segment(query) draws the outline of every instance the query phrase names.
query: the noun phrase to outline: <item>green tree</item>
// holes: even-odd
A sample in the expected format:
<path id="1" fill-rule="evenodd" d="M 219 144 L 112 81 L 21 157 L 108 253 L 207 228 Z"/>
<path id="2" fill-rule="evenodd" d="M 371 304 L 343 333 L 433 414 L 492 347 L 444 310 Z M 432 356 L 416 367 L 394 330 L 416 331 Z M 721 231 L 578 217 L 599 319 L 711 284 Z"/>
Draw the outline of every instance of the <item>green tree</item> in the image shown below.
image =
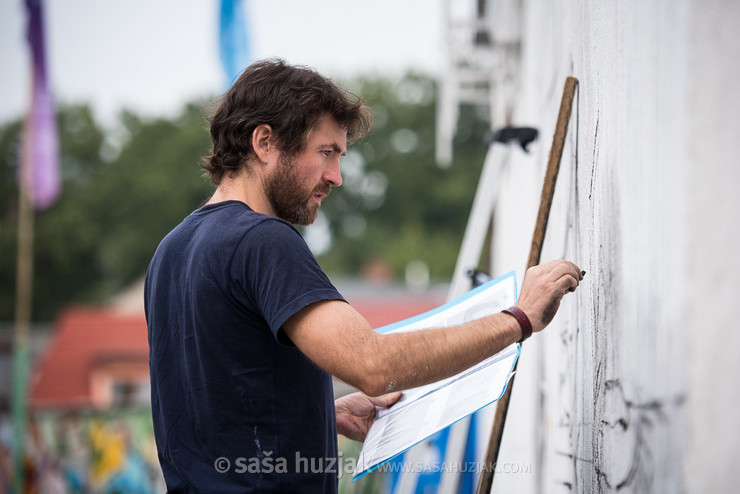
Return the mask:
<path id="1" fill-rule="evenodd" d="M 129 135 L 122 150 L 91 193 L 93 202 L 102 206 L 91 212 L 95 216 L 93 222 L 102 229 L 99 241 L 99 260 L 104 280 L 99 288 L 107 295 L 142 276 L 160 240 L 189 213 L 206 201 L 212 189 L 200 173 L 197 163 L 200 157 L 208 152 L 209 141 L 204 118 L 197 104 L 190 104 L 178 119 L 172 120 L 159 119 L 152 121 L 142 121 L 132 114 L 125 114 L 123 120 Z"/>
<path id="2" fill-rule="evenodd" d="M 330 272 L 355 275 L 369 262 L 376 259 L 385 260 L 399 276 L 411 259 L 421 259 L 429 265 L 432 277 L 448 280 L 453 270 L 486 151 L 483 139 L 489 128 L 485 120 L 474 108 L 462 108 L 455 148 L 455 160 L 450 168 L 442 169 L 435 164 L 434 153 L 436 98 L 436 82 L 428 76 L 409 74 L 399 80 L 360 79 L 347 84 L 365 98 L 375 113 L 375 123 L 370 135 L 351 149 L 343 164 L 344 185 L 333 192 L 322 208 L 329 222 L 334 241 L 331 250 L 320 257 L 321 264 Z"/>
<path id="3" fill-rule="evenodd" d="M 102 129 L 94 120 L 90 108 L 86 106 L 64 107 L 58 113 L 58 124 L 60 143 L 60 157 L 63 179 L 63 192 L 58 202 L 51 208 L 37 214 L 35 222 L 34 291 L 35 318 L 48 319 L 52 314 L 46 311 L 47 301 L 54 301 L 70 295 L 74 296 L 87 289 L 89 280 L 99 275 L 94 265 L 88 262 L 92 245 L 88 229 L 79 227 L 85 224 L 85 215 L 81 213 L 76 197 L 89 186 L 90 178 L 102 171 L 104 165 L 100 152 L 104 137 Z M 12 319 L 15 296 L 15 266 L 17 251 L 17 210 L 18 192 L 16 178 L 20 145 L 20 122 L 13 122 L 0 129 L 0 161 L 2 168 L 0 183 L 2 194 L 0 209 L 0 277 L 3 281 L 0 287 L 0 320 Z"/>
<path id="4" fill-rule="evenodd" d="M 123 113 L 118 134 L 120 150 L 114 149 L 111 136 L 106 134 L 95 120 L 89 106 L 60 107 L 58 114 L 61 165 L 63 179 L 62 194 L 57 203 L 36 215 L 34 259 L 34 320 L 51 320 L 65 303 L 99 303 L 142 275 L 159 241 L 172 227 L 208 196 L 210 188 L 197 170 L 197 158 L 208 151 L 208 138 L 204 119 L 196 105 L 188 105 L 180 117 L 172 121 L 163 119 L 145 121 L 130 113 Z M 18 156 L 20 123 L 14 122 L 0 129 L 0 162 L 2 166 L 0 220 L 0 321 L 13 318 L 17 223 L 17 188 L 15 178 Z"/>
<path id="5" fill-rule="evenodd" d="M 34 320 L 51 320 L 65 304 L 101 302 L 143 275 L 158 244 L 167 232 L 207 199 L 213 190 L 196 163 L 209 150 L 210 142 L 201 103 L 191 103 L 175 118 L 146 119 L 125 111 L 115 131 L 104 131 L 87 105 L 65 106 L 58 111 L 63 187 L 59 202 L 36 216 L 34 299 Z M 434 142 L 436 89 L 433 78 L 411 73 L 399 79 L 359 78 L 346 84 L 367 100 L 375 112 L 375 124 L 369 137 L 352 147 L 343 162 L 344 184 L 325 201 L 321 211 L 331 232 L 330 249 L 319 260 L 331 274 L 357 275 L 368 262 L 382 258 L 399 276 L 408 262 L 418 258 L 429 264 L 433 278 L 450 279 L 486 150 L 481 141 L 488 129 L 484 119 L 470 107 L 462 109 L 454 161 L 450 169 L 440 169 L 434 162 Z M 0 321 L 13 319 L 17 215 L 16 169 L 18 160 L 20 122 L 11 122 L 0 129 Z"/>

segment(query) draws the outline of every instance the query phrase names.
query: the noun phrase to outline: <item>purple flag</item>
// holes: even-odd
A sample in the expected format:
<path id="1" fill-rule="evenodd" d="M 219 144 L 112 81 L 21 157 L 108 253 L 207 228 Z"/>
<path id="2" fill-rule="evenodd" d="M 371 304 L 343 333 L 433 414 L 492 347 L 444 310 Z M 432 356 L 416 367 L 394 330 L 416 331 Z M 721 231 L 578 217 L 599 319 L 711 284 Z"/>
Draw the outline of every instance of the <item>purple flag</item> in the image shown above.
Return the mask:
<path id="1" fill-rule="evenodd" d="M 23 183 L 30 186 L 29 194 L 36 209 L 44 209 L 53 204 L 60 192 L 60 177 L 57 136 L 54 106 L 47 76 L 42 0 L 25 0 L 28 18 L 27 35 L 31 53 L 32 69 L 32 97 L 23 139 L 23 155 L 26 162 L 23 167 L 24 173 Z"/>

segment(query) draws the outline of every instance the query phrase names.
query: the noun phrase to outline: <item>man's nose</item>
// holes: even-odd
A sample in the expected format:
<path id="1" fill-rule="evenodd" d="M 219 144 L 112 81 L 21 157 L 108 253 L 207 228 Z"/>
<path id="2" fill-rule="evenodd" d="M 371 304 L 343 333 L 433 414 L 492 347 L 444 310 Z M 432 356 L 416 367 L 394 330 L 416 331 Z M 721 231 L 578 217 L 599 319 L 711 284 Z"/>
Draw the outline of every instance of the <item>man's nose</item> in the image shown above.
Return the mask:
<path id="1" fill-rule="evenodd" d="M 332 161 L 332 162 L 327 169 L 324 174 L 324 182 L 334 187 L 338 187 L 342 185 L 342 180 L 339 157 L 337 159 Z"/>

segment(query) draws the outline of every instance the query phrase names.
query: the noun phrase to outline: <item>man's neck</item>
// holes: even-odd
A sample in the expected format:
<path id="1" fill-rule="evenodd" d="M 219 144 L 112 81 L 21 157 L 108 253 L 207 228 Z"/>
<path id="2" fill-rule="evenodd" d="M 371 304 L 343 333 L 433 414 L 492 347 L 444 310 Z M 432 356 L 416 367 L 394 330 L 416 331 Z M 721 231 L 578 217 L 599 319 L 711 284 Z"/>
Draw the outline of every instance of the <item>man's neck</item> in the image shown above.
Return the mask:
<path id="1" fill-rule="evenodd" d="M 271 205 L 264 192 L 264 190 L 258 177 L 249 175 L 243 170 L 237 175 L 232 177 L 224 176 L 213 195 L 206 204 L 213 204 L 226 201 L 233 200 L 242 202 L 249 206 L 253 211 L 268 215 L 274 215 Z"/>

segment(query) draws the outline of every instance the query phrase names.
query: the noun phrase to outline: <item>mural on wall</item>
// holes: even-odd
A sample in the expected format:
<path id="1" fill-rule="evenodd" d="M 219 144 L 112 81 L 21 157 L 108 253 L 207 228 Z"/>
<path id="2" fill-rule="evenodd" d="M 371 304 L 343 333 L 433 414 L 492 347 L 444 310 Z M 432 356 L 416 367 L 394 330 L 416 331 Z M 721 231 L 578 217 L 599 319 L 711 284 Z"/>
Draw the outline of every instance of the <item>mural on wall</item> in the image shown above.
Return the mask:
<path id="1" fill-rule="evenodd" d="M 165 490 L 157 459 L 149 410 L 118 412 L 114 414 L 36 414 L 30 421 L 25 464 L 27 492 L 60 493 L 119 493 L 148 494 Z M 0 474 L 0 492 L 10 492 L 10 459 L 11 435 L 9 419 L 3 417 L 1 425 L 0 450 L 3 468 Z"/>
<path id="2" fill-rule="evenodd" d="M 157 457 L 150 409 L 108 411 L 104 413 L 87 412 L 77 413 L 52 413 L 36 414 L 30 422 L 25 463 L 26 493 L 56 494 L 92 493 L 101 494 L 151 494 L 165 492 L 166 488 Z M 341 472 L 339 480 L 340 491 L 347 494 L 362 493 L 369 494 L 387 492 L 389 478 L 381 472 L 353 482 L 352 473 L 362 445 L 338 435 Z M 11 455 L 12 431 L 9 417 L 0 417 L 0 493 L 11 492 Z"/>

